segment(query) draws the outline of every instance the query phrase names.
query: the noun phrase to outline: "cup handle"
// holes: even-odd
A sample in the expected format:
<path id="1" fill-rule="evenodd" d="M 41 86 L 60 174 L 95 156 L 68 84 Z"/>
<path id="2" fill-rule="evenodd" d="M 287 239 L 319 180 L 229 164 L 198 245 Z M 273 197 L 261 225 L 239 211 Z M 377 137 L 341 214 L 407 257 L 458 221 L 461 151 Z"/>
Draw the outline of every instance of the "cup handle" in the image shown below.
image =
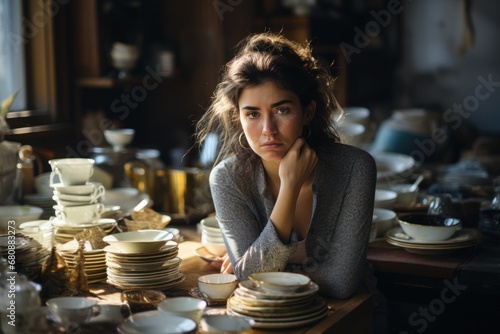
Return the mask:
<path id="1" fill-rule="evenodd" d="M 88 178 L 89 178 L 93 175 L 94 171 L 94 168 L 91 168 L 89 174 Z"/>
<path id="2" fill-rule="evenodd" d="M 62 182 L 62 181 L 61 177 L 60 172 L 57 166 L 55 166 L 53 171 L 52 171 L 50 175 L 50 179 L 49 183 L 51 187 L 52 186 L 54 185 L 54 180 L 53 180 L 56 175 L 59 177 L 60 182 Z"/>
<path id="3" fill-rule="evenodd" d="M 64 221 L 66 220 L 66 216 L 65 212 L 60 210 L 56 210 L 56 216 L 59 220 Z"/>
<path id="4" fill-rule="evenodd" d="M 98 203 L 96 211 L 96 214 L 99 215 L 103 212 L 105 207 L 104 208 L 104 204 L 100 203 Z"/>

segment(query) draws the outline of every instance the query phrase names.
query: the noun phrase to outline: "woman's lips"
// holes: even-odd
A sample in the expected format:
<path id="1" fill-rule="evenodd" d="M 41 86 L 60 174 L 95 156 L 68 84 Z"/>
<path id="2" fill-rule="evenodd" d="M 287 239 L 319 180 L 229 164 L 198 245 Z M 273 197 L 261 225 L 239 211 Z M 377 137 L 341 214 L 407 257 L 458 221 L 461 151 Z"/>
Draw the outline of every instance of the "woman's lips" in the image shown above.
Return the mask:
<path id="1" fill-rule="evenodd" d="M 282 144 L 278 142 L 266 142 L 261 145 L 262 148 L 270 149 L 280 147 Z"/>

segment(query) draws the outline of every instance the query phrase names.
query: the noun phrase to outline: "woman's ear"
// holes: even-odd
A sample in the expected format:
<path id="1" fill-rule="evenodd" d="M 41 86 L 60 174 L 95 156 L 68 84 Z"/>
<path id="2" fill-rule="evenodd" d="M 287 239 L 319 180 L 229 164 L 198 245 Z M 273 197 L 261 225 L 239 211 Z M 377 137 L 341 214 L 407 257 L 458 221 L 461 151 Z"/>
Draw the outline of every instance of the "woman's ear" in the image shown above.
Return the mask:
<path id="1" fill-rule="evenodd" d="M 316 101 L 314 100 L 313 99 L 305 109 L 304 118 L 304 124 L 308 125 L 314 117 L 316 106 Z"/>

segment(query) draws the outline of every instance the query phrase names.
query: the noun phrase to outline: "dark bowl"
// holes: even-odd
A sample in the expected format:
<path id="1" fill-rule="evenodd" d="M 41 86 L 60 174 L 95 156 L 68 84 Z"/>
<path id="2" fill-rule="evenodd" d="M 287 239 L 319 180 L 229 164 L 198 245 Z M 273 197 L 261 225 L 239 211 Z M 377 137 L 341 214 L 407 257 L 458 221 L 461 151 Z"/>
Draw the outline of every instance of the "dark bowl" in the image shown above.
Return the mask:
<path id="1" fill-rule="evenodd" d="M 412 214 L 408 215 L 403 215 L 398 218 L 403 221 L 411 224 L 415 224 L 427 226 L 439 226 L 448 227 L 457 226 L 461 225 L 461 220 L 457 218 L 446 216 L 440 215 L 418 214 Z"/>

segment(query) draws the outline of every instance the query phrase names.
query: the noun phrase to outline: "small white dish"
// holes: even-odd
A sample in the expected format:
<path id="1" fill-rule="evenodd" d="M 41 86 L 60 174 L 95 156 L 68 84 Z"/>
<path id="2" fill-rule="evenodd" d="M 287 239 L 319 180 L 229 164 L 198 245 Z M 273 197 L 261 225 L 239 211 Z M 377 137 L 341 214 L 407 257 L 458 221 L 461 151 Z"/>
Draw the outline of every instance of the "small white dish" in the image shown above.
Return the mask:
<path id="1" fill-rule="evenodd" d="M 253 281 L 258 287 L 265 291 L 276 292 L 282 292 L 287 293 L 299 291 L 308 287 L 311 282 L 310 278 L 304 275 L 295 273 L 283 272 L 261 272 L 249 275 L 249 279 Z"/>
<path id="2" fill-rule="evenodd" d="M 161 230 L 137 230 L 139 231 L 125 232 L 108 235 L 102 239 L 114 247 L 125 252 L 136 253 L 148 253 L 157 251 L 166 244 L 167 241 L 173 239 L 172 233 Z"/>
<path id="3" fill-rule="evenodd" d="M 218 274 L 213 274 L 203 275 L 198 278 L 198 287 L 200 291 L 211 299 L 218 300 L 227 299 L 233 292 L 238 285 L 238 281 L 236 276 L 232 274 L 216 273 Z"/>
<path id="4" fill-rule="evenodd" d="M 246 331 L 250 329 L 256 323 L 253 319 L 249 317 L 234 316 L 228 315 L 221 314 L 217 315 L 205 315 L 201 318 L 200 323 L 201 330 L 207 333 L 241 333 Z"/>
<path id="5" fill-rule="evenodd" d="M 176 334 L 193 332 L 196 329 L 197 325 L 193 320 L 183 317 L 165 314 L 157 310 L 152 311 L 147 311 L 134 314 L 118 325 L 118 330 L 126 334 Z"/>

